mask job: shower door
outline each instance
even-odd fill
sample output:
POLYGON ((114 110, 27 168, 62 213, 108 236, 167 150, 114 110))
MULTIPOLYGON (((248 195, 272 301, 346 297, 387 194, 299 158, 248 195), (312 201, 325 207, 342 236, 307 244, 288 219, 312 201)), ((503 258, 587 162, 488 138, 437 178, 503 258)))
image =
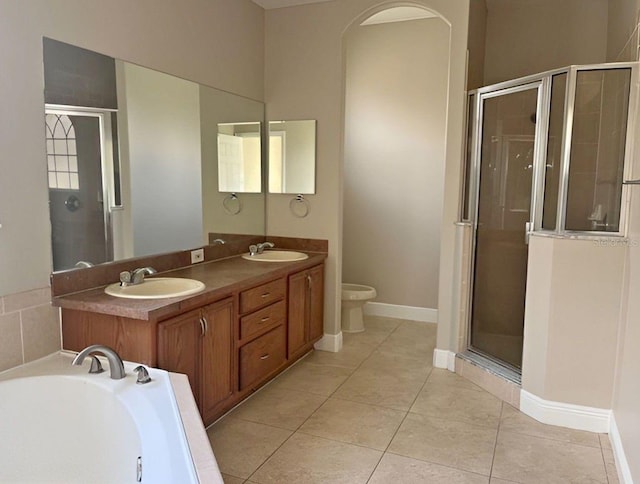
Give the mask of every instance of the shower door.
POLYGON ((537 164, 535 160, 539 150, 537 122, 540 118, 541 82, 483 94, 479 97, 476 139, 475 158, 475 177, 476 205, 470 336, 470 349, 517 371, 521 368, 528 250, 528 234, 533 212, 533 188, 537 164))
POLYGON ((112 260, 108 242, 107 219, 108 213, 104 209, 105 191, 103 181, 103 124, 102 115, 98 113, 48 109, 46 111, 46 129, 49 195, 53 264, 53 271, 72 269, 79 260, 96 264, 112 260))

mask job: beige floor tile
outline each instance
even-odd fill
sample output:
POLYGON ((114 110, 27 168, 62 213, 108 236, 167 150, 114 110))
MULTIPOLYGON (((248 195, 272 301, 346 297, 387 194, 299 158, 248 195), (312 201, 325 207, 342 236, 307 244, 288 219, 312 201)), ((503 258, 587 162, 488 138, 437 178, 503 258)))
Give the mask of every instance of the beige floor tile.
POLYGON ((353 371, 346 368, 313 364, 305 362, 301 362, 280 375, 270 384, 298 391, 302 391, 324 396, 329 396, 346 380, 353 371))
POLYGON ((392 483, 413 484, 436 483, 459 484, 486 484, 490 481, 488 477, 435 464, 398 455, 386 453, 379 464, 369 482, 369 484, 387 484, 392 483))
POLYGON ((225 484, 242 484, 246 481, 244 479, 233 476, 228 475, 223 473, 222 475, 224 483, 225 484))
POLYGON ((231 412, 232 417, 291 430, 296 430, 315 410, 319 408, 326 399, 326 397, 306 392, 300 392, 273 385, 268 385, 231 412))
POLYGON ((598 434, 600 443, 602 449, 612 449, 611 440, 610 442, 609 434, 598 434))
POLYGON ((342 350, 338 352, 319 351, 315 351, 305 358, 305 363, 309 363, 321 365, 337 366, 351 369, 355 369, 360 366, 363 361, 373 352, 377 344, 373 343, 364 343, 360 341, 354 341, 349 344, 345 344, 342 350))
POLYGON ((517 410, 509 405, 504 404, 501 419, 501 430, 556 440, 575 443, 592 447, 599 448, 600 444, 598 434, 590 432, 576 430, 555 426, 543 424, 517 410))
POLYGON ((233 418, 226 417, 211 427, 207 431, 212 448, 221 472, 237 477, 248 478, 292 433, 291 431, 233 418))
POLYGON ((501 430, 498 437, 493 468, 492 476, 524 483, 607 483, 607 477, 601 451, 596 448, 575 444, 508 432, 501 430))
POLYGON ((361 368, 396 372, 400 374, 407 373, 412 374, 419 373, 425 380, 432 368, 432 359, 423 357, 418 358, 393 352, 386 352, 383 348, 379 347, 362 363, 361 368))
POLYGON ((497 429, 500 419, 502 403, 499 399, 487 392, 481 392, 460 387, 437 384, 427 383, 418 396, 410 411, 422 415, 454 420, 477 425, 481 425, 497 429))
POLYGON ((491 484, 506 484, 515 483, 517 484, 516 481, 511 481, 503 479, 495 478, 491 478, 490 483, 491 484))
POLYGON ((606 472, 609 484, 618 484, 619 482, 618 474, 612 449, 608 448, 603 448, 602 452, 604 460, 606 472))
POLYGON ((398 353, 403 355, 424 358, 431 360, 436 341, 435 333, 433 333, 428 323, 404 323, 388 336, 380 346, 379 349, 388 352, 398 353))
POLYGON ((468 380, 454 373, 444 369, 434 369, 429 376, 427 383, 430 384, 436 384, 468 389, 482 392, 482 389, 468 380))
POLYGON ((251 477, 251 481, 262 484, 273 483, 281 484, 290 483, 302 484, 313 483, 325 484, 332 483, 340 483, 351 484, 366 483, 383 453, 375 450, 300 433, 296 433, 263 465, 251 477))
POLYGON ((488 476, 490 472, 496 438, 497 431, 484 427, 472 425, 461 422, 428 417, 410 413, 405 420, 391 443, 388 452, 448 466, 488 476))
POLYGON ((324 403, 302 426, 299 430, 304 433, 326 438, 359 445, 379 450, 385 450, 405 416, 405 412, 386 408, 331 398, 324 403))
POLYGON ((365 328, 365 332, 367 331, 374 330, 383 331, 389 334, 405 321, 404 320, 379 316, 364 315, 365 328))
POLYGON ((404 374, 400 375, 392 371, 386 372, 380 370, 360 368, 353 373, 335 393, 335 397, 356 402, 377 405, 404 411, 408 410, 413 403, 424 383, 424 377, 404 374))

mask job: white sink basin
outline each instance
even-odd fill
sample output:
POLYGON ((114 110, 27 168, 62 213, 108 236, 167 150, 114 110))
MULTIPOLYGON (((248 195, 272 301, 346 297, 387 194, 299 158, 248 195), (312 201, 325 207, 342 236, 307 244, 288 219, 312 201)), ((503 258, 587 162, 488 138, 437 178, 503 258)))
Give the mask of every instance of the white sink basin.
POLYGON ((247 253, 242 255, 243 258, 251 261, 270 262, 286 262, 299 261, 308 259, 308 255, 300 252, 279 250, 266 250, 260 254, 251 255, 247 253))
POLYGON ((202 282, 196 280, 183 278, 172 278, 159 277, 146 279, 140 284, 126 286, 122 286, 118 283, 111 284, 105 288, 105 293, 112 296, 124 298, 139 299, 157 299, 184 296, 198 293, 204 290, 205 286, 202 282))

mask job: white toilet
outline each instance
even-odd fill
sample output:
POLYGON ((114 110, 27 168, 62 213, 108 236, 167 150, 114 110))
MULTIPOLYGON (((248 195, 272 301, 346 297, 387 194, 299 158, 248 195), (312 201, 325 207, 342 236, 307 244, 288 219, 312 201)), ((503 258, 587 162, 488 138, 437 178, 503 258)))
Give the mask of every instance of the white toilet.
POLYGON ((341 315, 342 331, 349 333, 356 333, 364 331, 363 313, 362 309, 365 303, 375 298, 377 294, 375 288, 363 285, 343 283, 341 292, 342 306, 341 315))

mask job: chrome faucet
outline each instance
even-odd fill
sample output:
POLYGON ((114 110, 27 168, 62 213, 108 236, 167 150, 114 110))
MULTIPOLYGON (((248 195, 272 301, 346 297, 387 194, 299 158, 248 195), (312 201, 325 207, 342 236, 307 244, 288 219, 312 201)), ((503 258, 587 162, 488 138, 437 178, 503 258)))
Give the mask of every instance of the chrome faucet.
POLYGON ((140 284, 145 281, 144 280, 145 275, 150 275, 158 273, 154 268, 150 267, 144 267, 142 268, 138 268, 132 271, 124 271, 120 273, 120 285, 124 286, 140 284))
POLYGON ((121 379, 125 377, 125 373, 123 361, 117 353, 112 349, 103 345, 92 345, 79 352, 72 362, 72 365, 79 366, 81 365, 86 357, 93 353, 98 353, 104 355, 108 361, 110 369, 110 375, 111 379, 121 379))
POLYGON ((77 268, 89 268, 95 266, 90 262, 81 260, 77 262, 74 267, 77 268))
POLYGON ((214 245, 224 245, 226 243, 223 239, 219 238, 217 238, 212 241, 213 246, 214 245))
POLYGON ((271 242, 265 242, 263 243, 257 244, 258 249, 258 253, 262 253, 263 252, 265 248, 274 248, 275 246, 275 244, 271 242))
POLYGON ((258 254, 262 254, 265 248, 274 248, 276 244, 269 242, 263 242, 265 243, 260 243, 256 245, 250 245, 249 248, 249 254, 252 256, 258 254))

